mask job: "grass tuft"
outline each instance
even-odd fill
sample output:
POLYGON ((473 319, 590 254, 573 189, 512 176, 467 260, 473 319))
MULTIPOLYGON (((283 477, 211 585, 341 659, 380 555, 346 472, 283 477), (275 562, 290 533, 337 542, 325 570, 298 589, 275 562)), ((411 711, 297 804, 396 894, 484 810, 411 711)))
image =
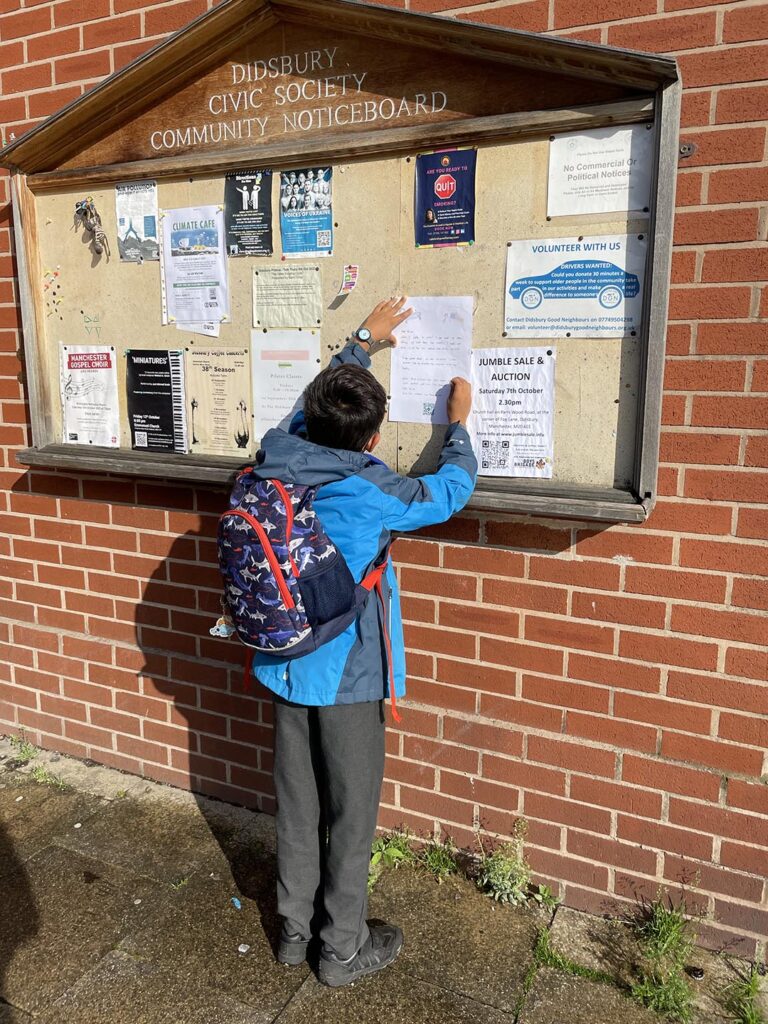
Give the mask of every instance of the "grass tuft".
POLYGON ((31 778, 37 783, 51 786, 63 791, 68 788, 65 782, 56 775, 52 773, 43 765, 36 765, 31 768, 30 774, 31 778))
POLYGON ((766 1018, 757 1004, 757 999, 760 993, 761 980, 757 970, 753 965, 747 978, 740 978, 729 985, 723 994, 724 1007, 736 1024, 766 1024, 766 1018))
POLYGON ((27 740, 23 730, 19 736, 11 736, 10 741, 14 751, 14 759, 19 763, 26 764, 36 756, 37 752, 37 748, 27 740))
POLYGON ((582 977, 592 981, 615 985, 615 979, 609 974, 579 964, 563 955, 552 946, 550 939, 550 932, 546 929, 539 929, 536 944, 534 948, 534 958, 538 966, 552 967, 578 977, 582 977))
POLYGON ((451 838, 447 837, 443 842, 434 839, 430 840, 419 854, 419 862, 441 883, 449 876, 457 874, 459 870, 458 859, 458 851, 451 838))
POLYGON ((632 996, 647 1007, 673 1020, 686 1024, 692 1018, 692 991, 685 975, 686 962, 693 948, 695 938, 684 895, 676 906, 668 895, 663 896, 660 889, 654 901, 642 903, 633 924, 642 952, 639 980, 632 985, 632 996))

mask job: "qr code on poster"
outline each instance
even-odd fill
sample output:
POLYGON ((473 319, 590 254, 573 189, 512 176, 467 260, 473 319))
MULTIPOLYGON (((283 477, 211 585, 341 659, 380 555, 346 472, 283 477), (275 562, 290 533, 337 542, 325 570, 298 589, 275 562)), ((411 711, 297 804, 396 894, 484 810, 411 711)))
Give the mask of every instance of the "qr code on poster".
POLYGON ((434 412, 435 406, 435 402, 423 402, 422 407, 422 415, 427 416, 431 416, 434 412))
POLYGON ((481 441, 481 469, 504 469, 509 466, 510 458, 510 440, 495 440, 485 439, 481 441))
POLYGON ((318 230, 316 233, 316 244, 318 248, 329 248, 331 245, 331 230, 318 230))
POLYGON ((136 447, 148 447, 147 431, 137 431, 135 434, 135 443, 136 447))

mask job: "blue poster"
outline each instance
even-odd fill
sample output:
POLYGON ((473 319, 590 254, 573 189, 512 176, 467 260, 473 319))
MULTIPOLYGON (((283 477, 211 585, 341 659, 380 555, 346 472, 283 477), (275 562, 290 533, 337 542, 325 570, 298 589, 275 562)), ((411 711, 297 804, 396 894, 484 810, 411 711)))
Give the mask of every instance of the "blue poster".
POLYGON ((332 185, 332 167, 288 171, 280 173, 280 219, 283 256, 287 258, 328 256, 332 254, 333 242, 332 185))
POLYGON ((417 247, 451 246, 473 244, 475 237, 475 188, 476 150, 471 148, 455 150, 445 150, 416 156, 415 238, 417 247))

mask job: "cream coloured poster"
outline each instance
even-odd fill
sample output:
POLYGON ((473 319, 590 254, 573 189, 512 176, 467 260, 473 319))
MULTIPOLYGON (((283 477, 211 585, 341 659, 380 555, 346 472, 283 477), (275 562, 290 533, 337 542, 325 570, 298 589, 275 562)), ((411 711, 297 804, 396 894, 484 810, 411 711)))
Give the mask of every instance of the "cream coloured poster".
POLYGON ((275 267, 261 267, 253 270, 253 326, 264 328, 303 328, 310 329, 320 326, 322 319, 322 293, 320 268, 316 266, 288 265, 275 267))
POLYGON ((250 382, 249 353, 242 349, 234 351, 218 347, 192 346, 186 350, 186 405, 190 452, 194 454, 206 454, 236 457, 242 455, 245 459, 251 453, 253 436, 250 382))

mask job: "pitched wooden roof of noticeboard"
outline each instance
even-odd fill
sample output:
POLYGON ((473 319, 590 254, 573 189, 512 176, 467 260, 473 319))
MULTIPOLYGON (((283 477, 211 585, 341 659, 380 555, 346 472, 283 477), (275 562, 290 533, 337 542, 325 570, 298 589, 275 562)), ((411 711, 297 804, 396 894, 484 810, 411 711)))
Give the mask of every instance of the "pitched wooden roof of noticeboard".
POLYGON ((353 0, 226 0, 1 150, 0 165, 29 174, 48 174, 66 181, 86 169, 129 165, 137 174, 149 172, 160 161, 182 173, 192 155, 216 167, 216 153, 236 162, 257 158, 259 143, 268 143, 274 155, 295 151, 298 140, 310 151, 327 144, 329 132, 342 150, 344 140, 375 130, 414 139, 419 125, 440 124, 444 128, 472 119, 614 102, 620 121, 621 101, 649 95, 678 76, 675 62, 669 58, 402 11, 353 0))

